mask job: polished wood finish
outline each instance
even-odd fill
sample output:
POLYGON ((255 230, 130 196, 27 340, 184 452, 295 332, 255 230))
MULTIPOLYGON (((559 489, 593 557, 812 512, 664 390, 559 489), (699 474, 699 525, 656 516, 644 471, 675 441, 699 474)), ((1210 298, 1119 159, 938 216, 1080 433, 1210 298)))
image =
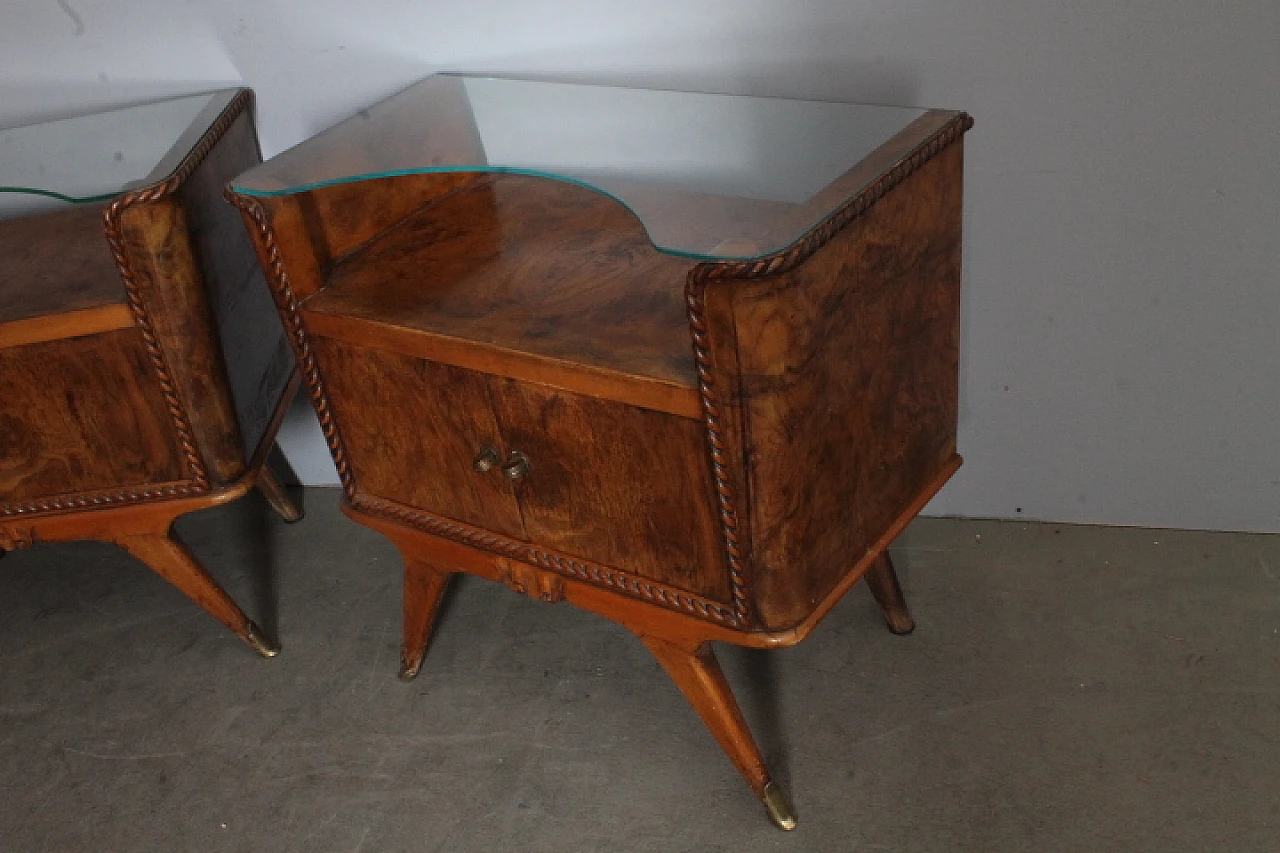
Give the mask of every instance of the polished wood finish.
POLYGON ((712 338, 721 341, 738 380, 724 385, 723 398, 745 421, 743 489, 751 495, 750 519, 756 610, 764 627, 778 630, 799 623, 848 570, 849 555, 863 553, 955 454, 958 396, 961 177, 961 148, 955 145, 935 157, 803 264, 790 271, 760 279, 713 281, 707 318, 712 338))
POLYGON ((521 380, 494 377, 491 381, 491 403, 501 426, 502 446, 509 452, 521 452, 529 458, 531 470, 514 485, 527 540, 600 565, 614 567, 669 588, 689 591, 702 598, 729 606, 731 597, 714 507, 714 491, 704 453, 701 424, 682 417, 542 387, 521 380))
POLYGON ((673 641, 657 635, 641 634, 641 639, 684 695, 756 795, 762 798, 771 779, 767 768, 728 683, 709 643, 686 640, 673 641))
POLYGON ((863 188, 784 251, 755 260, 699 263, 656 252, 629 211, 589 189, 550 180, 503 175, 366 181, 367 199, 345 184, 275 198, 229 194, 244 214, 342 481, 346 514, 393 540, 405 560, 403 676, 417 674, 447 577, 458 570, 484 577, 543 602, 567 602, 611 618, 639 636, 675 681, 780 827, 795 825, 707 644, 716 640, 766 649, 802 640, 852 585, 865 576, 894 631, 913 627, 887 550, 893 539, 955 471, 962 135, 971 122, 961 114, 929 113, 840 180, 863 188), (384 196, 395 213, 373 216, 384 196), (336 222, 353 223, 344 239, 336 222))
POLYGON ((264 293, 250 243, 220 196, 222 184, 259 158, 247 89, 229 102, 173 173, 158 183, 127 192, 108 203, 0 223, 0 399, 0 550, 78 539, 99 539, 116 543, 150 567, 266 657, 276 649, 172 533, 173 520, 183 514, 234 499, 258 483, 280 514, 297 519, 299 512, 263 465, 297 381, 296 370, 264 293), (259 299, 257 327, 237 309, 246 291, 259 299), (267 346, 247 356, 234 335, 260 338, 265 328, 267 346), (235 398, 230 364, 241 384, 257 392, 235 398))
POLYGON ((453 573, 440 570, 423 560, 414 550, 402 551, 404 570, 403 599, 403 630, 400 680, 411 680, 418 674, 428 646, 437 610, 453 573))
POLYGON ((543 179, 508 175, 477 177, 416 211, 331 268, 323 291, 307 302, 309 321, 317 333, 345 337, 359 343, 393 347, 407 354, 694 417, 700 416, 680 291, 672 284, 683 279, 689 261, 654 252, 641 224, 624 208, 601 194, 543 179))
POLYGON ((101 492, 119 488, 144 488, 149 484, 180 481, 186 477, 184 456, 173 436, 170 415, 159 392, 140 334, 136 328, 0 349, 0 397, 4 402, 0 433, 0 496, 5 510, 37 502, 42 496, 101 492))
POLYGON ((303 516, 301 509, 296 505, 276 476, 264 462, 258 469, 257 488, 267 502, 281 517, 286 523, 294 523, 301 520, 303 516))
POLYGON ((524 538, 523 525, 511 482, 494 471, 483 477, 472 468, 485 445, 497 448, 502 445, 498 424, 489 402, 489 385, 487 376, 448 365, 408 358, 397 353, 359 347, 339 340, 316 338, 314 342, 319 361, 329 379, 329 401, 343 424, 348 456, 361 461, 369 492, 407 506, 422 507, 440 515, 516 538, 524 538), (381 428, 389 410, 415 424, 415 429, 390 431, 381 428))

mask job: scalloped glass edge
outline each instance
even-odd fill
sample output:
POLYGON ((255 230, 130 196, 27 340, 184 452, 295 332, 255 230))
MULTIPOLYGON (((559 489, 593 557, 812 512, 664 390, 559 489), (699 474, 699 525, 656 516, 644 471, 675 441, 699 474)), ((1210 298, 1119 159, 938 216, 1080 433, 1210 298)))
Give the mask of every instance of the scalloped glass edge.
POLYGON ((511 175, 558 182, 590 191, 616 202, 638 222, 652 247, 663 254, 703 261, 749 261, 772 257, 793 247, 862 190, 870 177, 857 168, 894 138, 900 146, 914 141, 898 136, 934 110, 906 107, 448 74, 436 74, 415 83, 233 179, 229 190, 243 197, 278 198, 345 184, 435 174, 511 175))
POLYGON ((89 196, 72 196, 54 191, 28 187, 8 186, 0 186, 0 193, 31 195, 45 197, 73 204, 89 204, 111 200, 127 190, 89 196))
POLYGON ((144 189, 167 180, 244 87, 230 86, 202 92, 175 95, 158 99, 0 129, 0 133, 27 131, 44 126, 90 121, 99 117, 144 110, 153 110, 179 102, 194 102, 204 99, 193 116, 171 136, 167 148, 157 153, 146 174, 126 181, 109 190, 82 194, 37 186, 0 184, 0 196, 50 200, 35 209, 8 209, 0 204, 0 220, 53 213, 69 208, 63 206, 91 205, 110 201, 124 194, 144 189))
MULTIPOLYGON (((288 196, 339 185, 397 177, 426 174, 472 173, 477 174, 509 174, 551 180, 575 186, 603 195, 625 208, 641 225, 655 250, 676 257, 707 261, 754 260, 771 256, 785 250, 802 238, 812 226, 787 245, 758 254, 737 256, 714 255, 660 245, 653 237, 641 215, 621 197, 598 186, 574 177, 524 168, 496 166, 482 167, 468 165, 459 166, 427 167, 352 175, 276 190, 264 190, 242 189, 231 182, 230 189, 238 195, 263 198, 288 196)), ((814 225, 827 217, 823 216, 814 225)))
MULTIPOLYGON (((759 260, 784 253, 801 241, 815 228, 843 208, 865 190, 866 185, 851 193, 838 205, 826 211, 802 230, 789 242, 762 252, 741 255, 713 254, 664 246, 654 239, 642 216, 624 199, 609 191, 584 180, 570 176, 517 167, 462 165, 391 170, 346 176, 273 190, 240 188, 233 180, 228 186, 233 193, 246 197, 269 198, 285 197, 328 187, 381 179, 415 175, 461 173, 518 175, 556 181, 593 191, 614 201, 627 210, 641 226, 654 249, 671 256, 706 262, 734 262, 759 260)), ((927 137, 907 150, 891 164, 890 168, 911 157, 928 142, 927 137)))

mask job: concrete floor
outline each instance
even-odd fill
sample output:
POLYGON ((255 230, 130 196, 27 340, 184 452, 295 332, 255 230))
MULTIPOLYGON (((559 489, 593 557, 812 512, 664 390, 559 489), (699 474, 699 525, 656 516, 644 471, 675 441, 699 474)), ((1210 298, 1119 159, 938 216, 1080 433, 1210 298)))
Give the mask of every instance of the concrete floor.
POLYGON ((122 553, 98 544, 44 545, 0 560, 0 849, 8 851, 845 851, 1276 851, 1280 844, 1280 537, 951 520, 917 520, 892 551, 920 628, 908 638, 884 630, 865 587, 857 587, 809 640, 794 649, 764 653, 722 647, 719 654, 772 767, 793 798, 801 824, 790 834, 776 830, 690 709, 634 637, 566 604, 542 605, 473 578, 456 583, 420 679, 398 683, 399 559, 385 540, 340 516, 334 490, 308 490, 306 521, 286 527, 255 497, 183 520, 182 536, 235 597, 284 640, 280 657, 262 661, 206 615, 122 553))

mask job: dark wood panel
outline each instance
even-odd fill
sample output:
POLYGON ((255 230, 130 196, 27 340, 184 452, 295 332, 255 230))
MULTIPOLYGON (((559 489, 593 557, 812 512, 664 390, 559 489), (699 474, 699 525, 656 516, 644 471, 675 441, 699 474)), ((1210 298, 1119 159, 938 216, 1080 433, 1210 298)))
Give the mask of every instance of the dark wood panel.
MULTIPOLYGON (((224 365, 242 442, 240 453, 246 458, 254 456, 278 407, 278 403, 296 368, 252 245, 236 210, 223 197, 224 187, 231 179, 261 159, 250 113, 244 112, 230 125, 220 141, 176 193, 185 210, 189 238, 207 296, 215 337, 210 347, 224 365)), ((234 448, 223 446, 218 451, 230 454, 234 448)))
POLYGON ((10 507, 38 497, 184 480, 182 456, 139 331, 132 329, 61 341, 0 349, 0 502, 10 507))
POLYGON ((692 262, 656 252, 638 221, 620 204, 594 191, 552 180, 509 175, 481 177, 418 212, 333 268, 326 289, 306 302, 309 311, 418 330, 502 352, 519 352, 651 379, 687 390, 697 387, 686 327, 682 285, 692 262))
POLYGON ((504 444, 491 409, 487 379, 482 374, 316 336, 312 341, 358 492, 388 499, 518 539, 525 536, 513 490, 496 466, 483 474, 472 467, 484 444, 500 450, 504 444))
POLYGON ((492 399, 506 444, 503 452, 521 451, 530 459, 530 471, 516 486, 526 530, 532 541, 604 565, 618 568, 725 603, 731 602, 702 427, 692 420, 494 377, 492 399))
POLYGON ((0 221, 0 320, 0 324, 106 306, 127 304, 126 296, 105 236, 103 224, 103 204, 87 204, 50 214, 0 221))
POLYGON ((957 143, 921 168, 793 272, 755 280, 717 283, 730 311, 715 318, 720 336, 733 341, 740 375, 726 390, 741 405, 751 508, 752 556, 756 605, 766 628, 780 629, 800 623, 953 458, 957 416, 962 148, 957 143))

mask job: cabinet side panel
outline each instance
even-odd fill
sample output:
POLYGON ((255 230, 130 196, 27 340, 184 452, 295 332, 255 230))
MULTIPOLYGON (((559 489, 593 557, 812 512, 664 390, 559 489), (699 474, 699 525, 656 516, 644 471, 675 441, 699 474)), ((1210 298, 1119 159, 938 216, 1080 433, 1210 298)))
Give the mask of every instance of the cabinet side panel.
POLYGON ((187 476, 169 416, 138 329, 127 329, 78 338, 0 349, 0 506, 13 507, 41 497, 102 491, 183 480, 187 476))
POLYGON ((801 622, 954 457, 958 396, 958 370, 962 148, 956 143, 927 163, 793 272, 740 284, 732 292, 741 375, 739 384, 752 506, 753 572, 758 612, 767 628, 782 629, 801 622))
POLYGON ((311 339, 359 494, 376 496, 517 539, 525 538, 519 510, 509 484, 495 465, 487 472, 474 471, 473 464, 483 446, 504 447, 490 405, 487 380, 482 374, 325 337, 311 339))
POLYGON ((238 479, 244 469, 241 437, 212 320, 208 296, 188 232, 186 211, 180 201, 171 196, 124 206, 119 213, 120 248, 125 259, 123 274, 131 278, 163 358, 166 378, 181 405, 182 416, 207 477, 215 486, 238 479))
POLYGON ((704 428, 698 421, 494 376, 492 380, 494 406, 507 444, 504 452, 520 451, 529 458, 530 470, 516 485, 526 530, 533 542, 603 565, 613 567, 726 604, 732 604, 723 546, 715 513, 715 496, 706 459, 704 428))
POLYGON ((231 399, 240 430, 240 448, 228 447, 218 452, 251 457, 258 447, 294 371, 294 361, 254 251, 237 211, 222 198, 225 185, 241 172, 261 160, 250 115, 246 112, 234 121, 203 162, 178 191, 185 209, 189 235, 200 267, 217 338, 211 345, 225 367, 231 399))

